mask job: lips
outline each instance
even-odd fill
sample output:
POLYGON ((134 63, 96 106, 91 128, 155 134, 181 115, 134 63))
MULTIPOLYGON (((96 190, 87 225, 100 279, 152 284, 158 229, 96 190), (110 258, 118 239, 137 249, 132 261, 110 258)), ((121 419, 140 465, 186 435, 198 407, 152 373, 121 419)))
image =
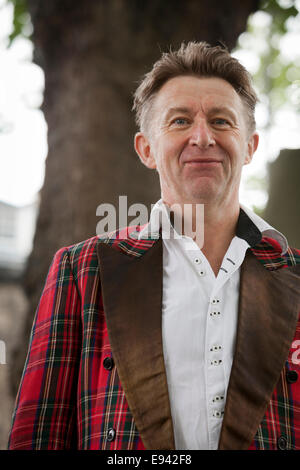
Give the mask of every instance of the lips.
POLYGON ((202 165, 216 165, 221 163, 221 160, 215 159, 201 158, 197 159, 193 158, 193 159, 183 161, 183 164, 187 164, 202 165))
POLYGON ((206 149, 206 151, 202 151, 198 148, 187 146, 183 151, 180 156, 180 160, 182 165, 188 164, 198 166, 196 165, 202 166, 206 165, 207 166, 215 166, 223 162, 224 158, 223 152, 219 149, 206 149))
POLYGON ((195 159, 187 160, 183 163, 221 163, 221 161, 216 159, 207 159, 203 158, 205 159, 195 159))

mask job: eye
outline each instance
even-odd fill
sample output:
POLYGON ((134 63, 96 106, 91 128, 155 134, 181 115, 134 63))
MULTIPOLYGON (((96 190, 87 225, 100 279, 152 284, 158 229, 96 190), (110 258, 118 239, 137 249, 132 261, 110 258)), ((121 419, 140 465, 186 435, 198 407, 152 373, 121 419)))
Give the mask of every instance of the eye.
POLYGON ((213 123, 219 126, 231 125, 230 124, 230 123, 227 119, 223 118, 215 118, 214 120, 213 118, 213 123))
POLYGON ((176 118, 172 121, 172 125, 173 124, 181 126, 186 125, 188 123, 188 119, 186 118, 180 117, 181 118, 176 118))

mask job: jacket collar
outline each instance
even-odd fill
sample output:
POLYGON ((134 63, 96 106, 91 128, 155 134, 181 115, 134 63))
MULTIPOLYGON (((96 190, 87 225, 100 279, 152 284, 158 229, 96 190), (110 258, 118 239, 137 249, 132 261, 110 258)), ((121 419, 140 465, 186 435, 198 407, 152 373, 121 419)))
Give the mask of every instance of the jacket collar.
MULTIPOLYGON (((241 203, 240 207, 241 211, 240 218, 242 214, 242 225, 245 221, 246 227, 252 223, 261 234, 263 238, 271 238, 277 242, 277 247, 281 249, 281 254, 286 254, 288 247, 288 243, 286 238, 283 234, 273 227, 263 219, 241 203)), ((258 243, 257 239, 253 244, 249 243, 251 247, 258 243)))
MULTIPOLYGON (((270 268, 268 259, 261 256, 261 252, 264 246, 269 248, 269 256, 273 259, 275 255, 281 259, 283 265, 286 259, 282 256, 288 251, 288 244, 285 236, 245 206, 241 205, 236 231, 236 236, 245 240, 253 252, 267 269, 270 268), (262 262, 265 259, 266 263, 262 262)), ((169 216, 166 206, 159 200, 154 206, 151 212, 150 221, 142 226, 134 226, 123 228, 103 237, 99 237, 99 240, 125 253, 130 256, 139 257, 147 252, 159 238, 163 237, 160 222, 159 213, 166 220, 169 216)), ((277 261, 277 266, 280 267, 280 262, 277 261)), ((274 269, 273 264, 271 269, 274 269)))
MULTIPOLYGON (((174 449, 174 438, 162 344, 161 314, 162 302, 162 239, 139 239, 118 234, 99 240, 97 247, 104 307, 112 351, 119 376, 138 430, 147 449, 174 449)), ((300 308, 300 265, 281 269, 287 263, 273 239, 263 238, 255 230, 248 241, 254 245, 248 250, 242 267, 240 289, 239 317, 236 346, 227 395, 226 405, 219 445, 219 449, 248 449, 263 416, 284 365, 295 329, 300 308)), ((139 232, 142 227, 131 230, 139 232)))
MULTIPOLYGON (((240 204, 240 212, 237 226, 236 235, 241 238, 245 239, 249 244, 249 246, 253 246, 260 242, 262 237, 268 237, 274 239, 281 246, 281 254, 284 254, 287 250, 288 244, 285 236, 280 232, 269 224, 267 222, 244 205, 240 204)), ((143 239, 158 239, 162 232, 161 227, 163 222, 167 228, 166 233, 170 233, 169 224, 172 232, 172 225, 170 221, 169 210, 168 206, 161 199, 152 207, 149 223, 131 233, 132 237, 140 240, 143 239)))

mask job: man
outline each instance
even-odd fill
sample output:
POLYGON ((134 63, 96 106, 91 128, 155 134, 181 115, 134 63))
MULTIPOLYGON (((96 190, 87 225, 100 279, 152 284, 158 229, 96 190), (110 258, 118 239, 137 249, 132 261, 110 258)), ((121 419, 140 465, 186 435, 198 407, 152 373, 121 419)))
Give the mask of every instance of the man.
POLYGON ((149 225, 121 230, 103 237, 95 237, 57 252, 51 265, 33 326, 29 350, 17 398, 9 444, 12 449, 300 449, 300 408, 299 361, 297 357, 300 335, 298 320, 300 304, 300 252, 287 246, 285 237, 252 212, 240 206, 238 196, 242 166, 250 163, 258 144, 254 115, 256 96, 245 68, 224 49, 203 43, 188 43, 177 51, 164 54, 144 78, 136 92, 134 105, 140 130, 135 137, 135 148, 142 162, 159 173, 162 199, 152 209, 149 225), (185 230, 185 205, 191 205, 196 236, 185 230), (204 204, 204 220, 200 228, 196 218, 196 208, 204 204), (179 213, 182 231, 172 224, 179 213), (196 235, 203 230, 204 244, 196 235))

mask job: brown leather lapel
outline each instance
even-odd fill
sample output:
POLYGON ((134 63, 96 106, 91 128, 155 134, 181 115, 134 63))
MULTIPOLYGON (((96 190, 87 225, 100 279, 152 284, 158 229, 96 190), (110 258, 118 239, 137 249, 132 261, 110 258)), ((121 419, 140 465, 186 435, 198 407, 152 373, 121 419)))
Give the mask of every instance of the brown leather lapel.
POLYGON ((161 321, 162 295, 162 242, 160 238, 143 256, 138 257, 130 256, 103 243, 97 245, 104 306, 112 352, 122 386, 125 392, 129 406, 146 449, 175 449, 174 439, 163 353, 161 321))
POLYGON ((300 307, 300 266, 286 268, 270 271, 263 266, 249 250, 242 266, 240 289, 240 296, 239 315, 236 347, 227 394, 226 404, 219 445, 220 450, 231 450, 248 449, 256 433, 286 360, 294 335, 300 307))

